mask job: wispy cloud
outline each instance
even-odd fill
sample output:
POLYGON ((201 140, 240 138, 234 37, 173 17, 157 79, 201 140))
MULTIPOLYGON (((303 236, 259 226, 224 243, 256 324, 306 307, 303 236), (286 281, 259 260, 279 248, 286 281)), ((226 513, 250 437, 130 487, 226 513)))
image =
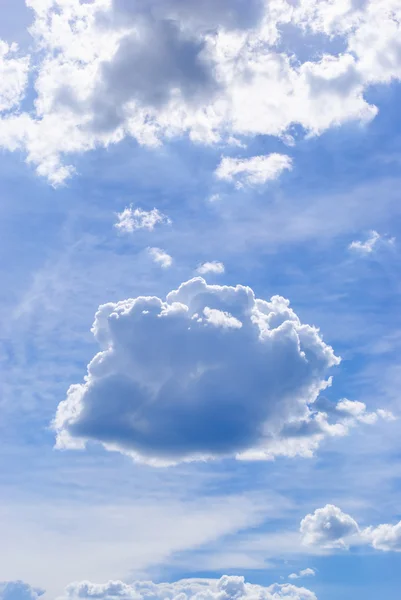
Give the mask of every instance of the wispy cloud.
POLYGON ((223 157, 215 172, 217 178, 223 180, 231 182, 236 182, 237 187, 244 184, 253 185, 260 185, 272 180, 276 179, 286 170, 291 170, 292 166, 292 160, 289 156, 275 153, 264 156, 256 156, 243 159, 239 158, 223 157))
POLYGON ((372 230, 369 235, 365 241, 358 240, 351 242, 349 246, 349 250, 359 253, 361 255, 368 255, 372 253, 377 250, 381 246, 393 246, 395 243, 395 238, 381 235, 376 231, 372 230))

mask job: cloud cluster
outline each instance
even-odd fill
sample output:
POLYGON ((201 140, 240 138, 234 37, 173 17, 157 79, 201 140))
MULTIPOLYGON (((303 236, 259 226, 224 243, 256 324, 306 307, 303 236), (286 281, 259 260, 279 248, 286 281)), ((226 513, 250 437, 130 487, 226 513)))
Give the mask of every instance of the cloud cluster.
POLYGON ((361 529, 355 520, 349 515, 342 512, 337 506, 327 504, 324 508, 318 509, 312 514, 307 515, 302 521, 300 529, 303 543, 310 546, 316 546, 329 549, 334 548, 349 549, 350 546, 369 545, 378 550, 401 552, 401 522, 395 525, 383 524, 376 527, 361 529))
POLYGON ((256 598, 263 600, 317 600, 315 594, 309 590, 289 584, 280 585, 276 584, 266 587, 245 583, 244 578, 239 576, 223 576, 220 580, 204 579, 189 579, 171 583, 135 582, 131 584, 126 584, 120 581, 111 581, 105 584, 96 584, 88 582, 75 583, 68 586, 64 595, 58 600, 88 600, 96 598, 96 600, 180 600, 184 599, 191 600, 250 600, 256 598))
POLYGON ((245 183, 251 185, 260 185, 269 181, 277 179, 283 171, 292 169, 292 161, 289 156, 275 153, 264 156, 256 156, 246 159, 223 157, 215 173, 217 178, 231 182, 236 182, 237 186, 241 186, 245 183))
POLYGON ((125 453, 137 460, 159 465, 172 464, 182 461, 229 456, 244 460, 271 460, 276 456, 310 456, 326 436, 345 436, 358 421, 372 423, 374 418, 360 418, 370 414, 350 401, 323 407, 319 394, 331 383, 326 374, 341 361, 323 340, 317 328, 302 323, 284 298, 275 295, 270 301, 258 299, 249 287, 208 285, 200 276, 180 285, 163 300, 157 297, 139 297, 100 306, 91 330, 102 349, 88 365, 88 373, 84 383, 70 386, 66 400, 60 403, 54 421, 58 448, 83 448, 88 441, 100 442, 107 448, 125 453))
POLYGON ((168 217, 155 208, 149 211, 144 210, 140 208, 134 208, 131 206, 125 208, 122 212, 117 214, 118 221, 115 225, 117 230, 123 233, 132 233, 137 230, 144 229, 152 232, 157 225, 165 224, 169 225, 173 222, 168 217))
MULTIPOLYGON (((366 101, 365 93, 369 85, 401 80, 400 5, 397 0, 381 0, 364 2, 321 0, 279 0, 221 1, 143 0, 94 0, 90 2, 75 0, 26 0, 35 13, 31 30, 36 50, 32 59, 36 100, 30 111, 4 113, 0 118, 0 147, 23 150, 40 175, 47 177, 54 186, 60 184, 74 172, 71 155, 118 142, 128 136, 145 145, 156 145, 177 136, 188 135, 194 142, 223 143, 235 136, 273 135, 293 144, 294 127, 310 135, 318 135, 329 128, 354 120, 365 122, 377 115, 377 108, 366 101), (305 36, 306 45, 314 49, 309 60, 302 59, 287 45, 286 26, 294 27, 305 36), (327 51, 329 41, 337 40, 339 52, 327 51)), ((9 58, 9 47, 1 46, 0 71, 7 72, 0 87, 0 110, 8 110, 18 103, 25 87, 29 57, 9 58)))
POLYGON ((9 581, 5 582, 0 582, 0 600, 38 600, 44 593, 44 591, 38 588, 34 588, 28 584, 21 581, 9 581))

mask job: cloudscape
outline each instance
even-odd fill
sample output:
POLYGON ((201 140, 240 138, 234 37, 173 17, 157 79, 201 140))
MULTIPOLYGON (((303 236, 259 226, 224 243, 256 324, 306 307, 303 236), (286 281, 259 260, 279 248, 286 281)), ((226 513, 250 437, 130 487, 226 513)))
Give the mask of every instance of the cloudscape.
POLYGON ((394 0, 4 0, 0 4, 0 166, 1 228, 0 529, 4 546, 0 566, 0 600, 370 600, 399 598, 401 537, 400 437, 401 325, 400 309, 401 165, 401 3, 394 0))

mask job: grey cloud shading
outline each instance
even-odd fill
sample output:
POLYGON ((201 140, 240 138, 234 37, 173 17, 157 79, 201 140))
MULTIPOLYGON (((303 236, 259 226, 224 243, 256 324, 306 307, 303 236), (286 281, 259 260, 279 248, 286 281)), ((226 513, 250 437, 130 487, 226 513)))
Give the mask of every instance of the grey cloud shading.
POLYGON ((245 29, 256 26, 263 15, 264 8, 262 0, 140 0, 113 0, 113 6, 114 16, 136 19, 138 14, 150 14, 159 18, 179 21, 184 27, 188 25, 205 30, 221 27, 229 29, 245 29))
POLYGON ((125 105, 129 102, 134 102, 141 106, 161 109, 178 93, 183 101, 190 104, 204 101, 218 90, 218 85, 213 75, 213 67, 203 55, 205 44, 202 40, 192 37, 181 31, 175 22, 170 20, 139 19, 137 30, 126 35, 120 42, 117 52, 110 61, 103 63, 100 72, 100 77, 92 101, 92 110, 94 115, 93 128, 104 130, 115 129, 125 118, 125 105))
POLYGON ((327 386, 326 373, 339 362, 331 347, 325 344, 315 328, 302 324, 285 299, 274 296, 270 302, 256 299, 251 288, 207 285, 203 278, 196 278, 183 284, 163 301, 155 297, 141 297, 99 307, 92 330, 102 350, 89 364, 87 383, 71 386, 66 400, 60 403, 54 423, 60 447, 82 447, 89 439, 131 455, 137 460, 160 464, 233 455, 255 449, 274 451, 274 446, 290 423, 307 421, 312 418, 310 408, 320 391, 327 386))

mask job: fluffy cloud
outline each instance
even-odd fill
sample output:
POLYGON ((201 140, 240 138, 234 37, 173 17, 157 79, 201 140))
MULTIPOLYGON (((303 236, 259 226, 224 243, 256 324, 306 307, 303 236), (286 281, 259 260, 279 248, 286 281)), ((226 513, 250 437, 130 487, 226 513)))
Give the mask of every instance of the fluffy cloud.
POLYGON ((165 300, 155 297, 139 297, 99 307, 92 330, 101 350, 88 365, 88 373, 84 383, 70 386, 66 400, 60 403, 54 421, 58 448, 83 448, 88 441, 100 442, 107 448, 125 453, 139 461, 161 465, 182 461, 229 456, 244 460, 270 460, 277 456, 311 456, 325 437, 346 435, 359 420, 350 414, 352 402, 337 410, 335 405, 322 407, 319 395, 332 381, 327 377, 329 369, 339 363, 331 347, 325 343, 317 329, 302 323, 284 298, 275 295, 270 301, 257 299, 250 288, 239 285, 235 287, 211 285, 198 276, 168 294, 165 300))
POLYGON ((201 275, 212 274, 218 275, 220 274, 224 274, 225 270, 225 265, 221 262, 215 261, 211 261, 213 262, 206 262, 201 265, 197 268, 197 272, 201 275))
POLYGON ((284 170, 290 170, 292 167, 292 161, 289 156, 275 153, 264 156, 257 156, 246 159, 242 159, 227 157, 223 157, 215 173, 217 178, 228 181, 236 181, 238 185, 242 185, 242 182, 253 185, 263 184, 268 181, 277 179, 284 170))
POLYGON ((359 529, 357 523, 348 515, 344 513, 337 507, 333 505, 326 505, 324 508, 318 509, 312 514, 307 515, 302 521, 300 529, 304 545, 309 545, 320 546, 324 548, 347 548, 349 539, 359 534, 359 529))
POLYGON ((161 249, 156 247, 148 247, 148 252, 154 262, 159 265, 163 268, 169 268, 172 264, 173 261, 171 256, 161 249))
MULTIPOLYGON (((318 135, 327 129, 354 120, 365 122, 377 115, 377 108, 366 101, 365 92, 370 85, 401 79, 400 36, 401 8, 397 0, 381 0, 365 2, 322 0, 274 0, 197 1, 169 0, 94 0, 88 3, 77 0, 26 0, 35 13, 31 30, 37 50, 33 57, 36 100, 28 112, 12 112, 0 118, 0 147, 25 151, 29 162, 54 185, 60 184, 74 172, 71 155, 116 143, 129 135, 141 144, 156 145, 172 137, 186 135, 195 142, 228 143, 235 136, 273 135, 290 142, 294 124, 310 135, 318 135), (314 51, 310 60, 303 61, 286 50, 286 24, 303 32, 314 51), (324 51, 324 39, 341 41, 341 51, 333 54, 324 51)), ((8 73, 3 79, 3 106, 10 108, 18 102, 25 86, 28 57, 9 58, 10 49, 3 46, 0 68, 8 73)))
POLYGON ((74 583, 67 587, 65 594, 60 600, 82 600, 94 598, 98 600, 181 600, 185 598, 189 600, 243 600, 258 598, 262 600, 317 600, 314 593, 304 588, 288 584, 282 585, 275 584, 267 587, 245 583, 244 578, 237 576, 223 576, 220 580, 204 579, 189 579, 171 583, 135 582, 131 584, 126 584, 120 581, 111 581, 105 584, 96 584, 88 582, 74 583))
POLYGON ((305 577, 312 577, 316 574, 314 570, 310 568, 305 568, 307 569, 302 570, 298 573, 293 573, 288 576, 288 578, 293 580, 305 577))
POLYGON ((7 582, 0 582, 0 600, 38 600, 40 596, 44 595, 44 591, 40 589, 31 587, 31 586, 21 581, 9 581, 7 582))
POLYGON ((362 255, 366 255, 370 254, 376 250, 381 245, 393 246, 395 242, 395 238, 389 238, 389 237, 380 235, 378 232, 373 230, 370 233, 368 238, 364 241, 359 240, 353 241, 349 246, 349 250, 357 252, 362 255))
POLYGON ((392 421, 396 419, 390 411, 381 409, 372 412, 368 412, 365 403, 358 401, 351 401, 347 399, 344 399, 337 403, 336 408, 337 413, 342 414, 345 418, 349 417, 352 422, 358 422, 368 424, 374 424, 380 418, 386 421, 392 421))
POLYGON ((353 518, 349 515, 342 512, 338 507, 331 505, 326 505, 325 507, 317 510, 312 514, 307 515, 302 521, 300 530, 303 541, 306 545, 323 547, 324 548, 338 548, 347 549, 353 545, 370 545, 377 550, 401 552, 401 522, 395 525, 386 524, 382 524, 377 527, 369 527, 365 529, 361 529, 353 518))
POLYGON ((376 549, 384 551, 392 551, 401 552, 401 520, 397 525, 383 524, 375 528, 371 527, 367 528, 363 533, 363 537, 376 549))
POLYGON ((155 208, 149 211, 138 208, 133 208, 132 206, 126 208, 120 213, 117 214, 118 221, 115 225, 116 229, 123 233, 131 233, 140 229, 145 229, 149 231, 153 231, 157 224, 171 224, 171 220, 165 215, 155 208))

